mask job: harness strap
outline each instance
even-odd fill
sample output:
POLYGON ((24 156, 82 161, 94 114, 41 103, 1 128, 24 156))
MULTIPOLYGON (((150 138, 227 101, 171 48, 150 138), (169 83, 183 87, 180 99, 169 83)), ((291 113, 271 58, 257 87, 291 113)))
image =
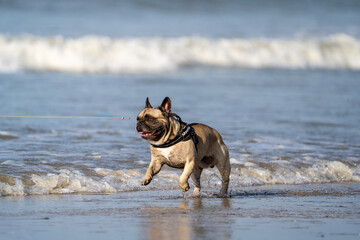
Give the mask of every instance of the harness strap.
POLYGON ((181 120, 181 119, 178 115, 174 114, 172 114, 172 117, 181 124, 185 124, 185 126, 182 130, 174 139, 169 141, 165 143, 160 145, 156 145, 152 144, 151 145, 156 148, 166 148, 174 145, 180 142, 181 141, 187 141, 191 139, 192 139, 195 145, 197 151, 197 145, 199 141, 194 129, 193 129, 192 125, 194 125, 197 123, 187 124, 181 120))
POLYGON ((197 134, 196 134, 194 129, 191 127, 192 125, 196 125, 198 123, 193 123, 189 125, 191 128, 192 131, 190 133, 192 139, 195 145, 197 151, 197 145, 199 142, 199 140, 197 134))

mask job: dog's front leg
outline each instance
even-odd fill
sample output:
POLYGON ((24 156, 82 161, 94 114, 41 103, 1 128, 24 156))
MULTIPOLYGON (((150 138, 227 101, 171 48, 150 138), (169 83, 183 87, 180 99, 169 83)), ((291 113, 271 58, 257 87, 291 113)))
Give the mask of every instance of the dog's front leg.
POLYGON ((148 185, 151 181, 154 175, 155 176, 161 169, 163 164, 160 161, 156 160, 151 160, 150 164, 148 168, 144 179, 141 184, 144 185, 148 185))
POLYGON ((193 159, 188 161, 187 161, 184 167, 183 173, 181 175, 179 180, 179 184, 181 188, 183 191, 184 192, 188 191, 190 188, 189 183, 188 185, 188 180, 193 171, 194 167, 195 164, 193 159))

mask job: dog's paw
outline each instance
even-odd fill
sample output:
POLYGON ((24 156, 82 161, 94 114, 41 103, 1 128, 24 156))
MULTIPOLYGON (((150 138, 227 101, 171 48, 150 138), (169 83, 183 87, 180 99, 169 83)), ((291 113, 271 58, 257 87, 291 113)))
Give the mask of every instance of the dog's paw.
POLYGON ((186 186, 180 186, 183 192, 187 192, 190 188, 189 184, 184 185, 186 186))
POLYGON ((149 184, 151 181, 151 179, 144 179, 141 183, 141 185, 145 186, 149 184))

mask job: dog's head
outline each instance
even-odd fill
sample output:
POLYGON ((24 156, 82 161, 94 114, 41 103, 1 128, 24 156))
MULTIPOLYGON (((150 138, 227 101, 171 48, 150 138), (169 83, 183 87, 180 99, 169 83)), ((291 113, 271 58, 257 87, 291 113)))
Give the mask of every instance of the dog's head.
POLYGON ((146 99, 145 108, 141 111, 137 117, 137 121, 136 130, 141 134, 142 138, 148 141, 152 144, 162 144, 166 142, 170 138, 172 133, 176 134, 180 126, 180 124, 174 120, 171 116, 171 101, 169 97, 165 97, 161 105, 157 108, 153 108, 150 103, 148 98, 146 99))

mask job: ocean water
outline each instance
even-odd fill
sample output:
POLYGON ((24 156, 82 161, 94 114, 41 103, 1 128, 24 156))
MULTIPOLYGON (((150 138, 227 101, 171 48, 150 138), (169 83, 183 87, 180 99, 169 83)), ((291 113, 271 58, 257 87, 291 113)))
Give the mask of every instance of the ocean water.
MULTIPOLYGON (((172 99, 173 109, 186 122, 201 122, 216 128, 222 135, 230 151, 232 169, 230 189, 238 190, 245 186, 276 184, 294 184, 360 182, 360 24, 360 4, 356 1, 171 1, 48 1, 0 1, 0 116, 51 116, 136 117, 149 97, 153 105, 158 105, 166 95, 172 99)), ((133 191, 178 189, 178 178, 182 171, 165 167, 149 186, 144 187, 140 184, 150 160, 149 146, 135 131, 135 120, 106 119, 75 119, 0 118, 0 195, 17 195, 80 193, 109 193, 133 191)), ((206 170, 202 176, 202 186, 215 192, 221 187, 220 177, 216 170, 206 170)))

